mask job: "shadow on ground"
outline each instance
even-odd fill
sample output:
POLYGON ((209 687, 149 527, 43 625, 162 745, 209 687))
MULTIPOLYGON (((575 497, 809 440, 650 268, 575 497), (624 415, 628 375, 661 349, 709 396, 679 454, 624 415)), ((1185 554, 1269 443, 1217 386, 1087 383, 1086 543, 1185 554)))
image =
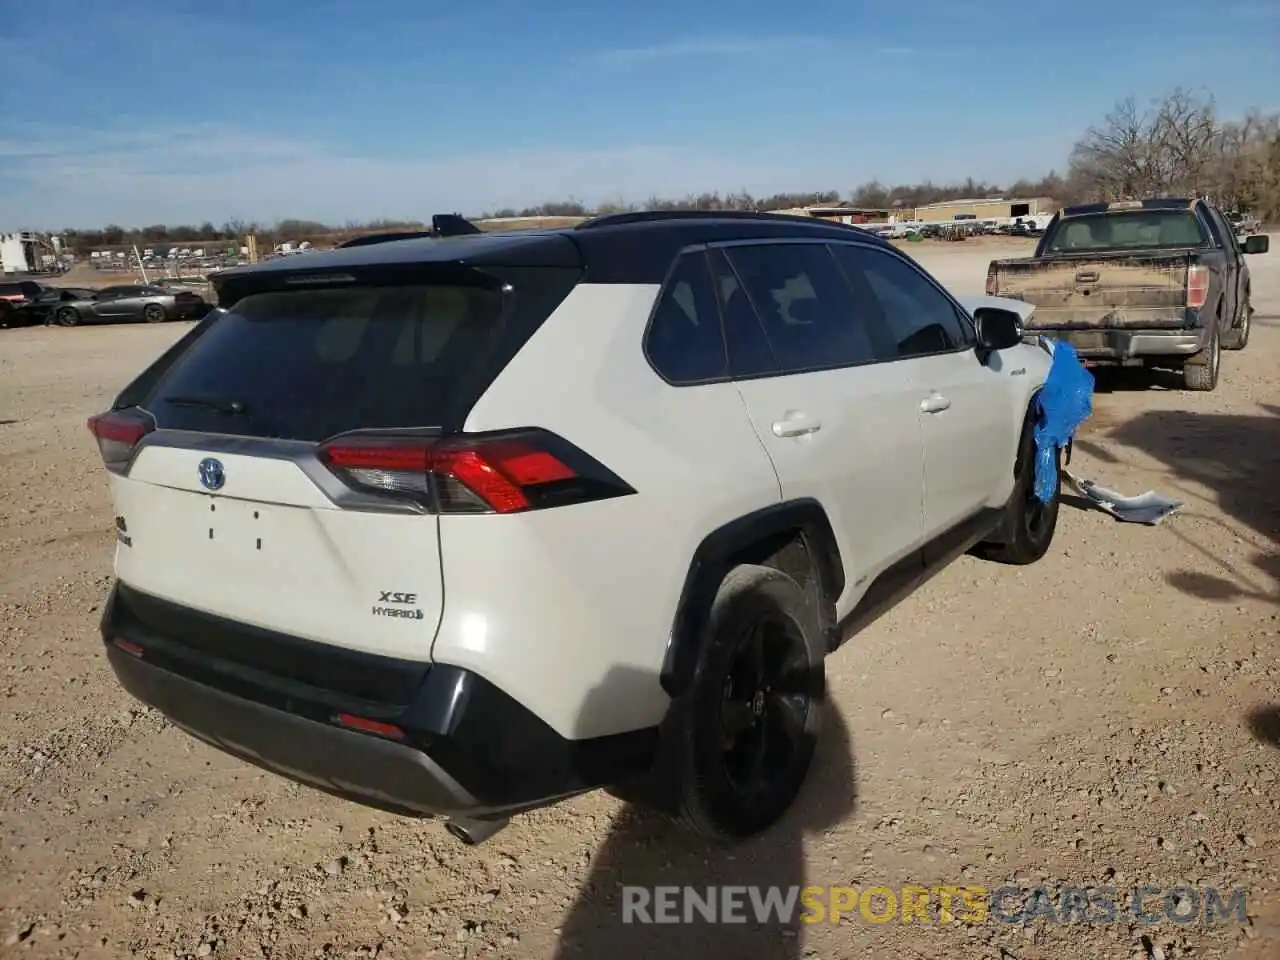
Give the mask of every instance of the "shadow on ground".
POLYGON ((1247 717, 1247 724, 1254 737, 1261 742, 1280 749, 1280 706, 1273 706, 1253 710, 1247 717))
POLYGON ((757 924, 749 896, 742 897, 747 923, 709 924, 694 914, 692 923, 665 924, 623 923, 624 886, 644 887, 652 894, 656 887, 693 888, 705 894, 707 887, 748 886, 777 889, 781 896, 806 885, 804 838, 835 827, 856 809, 856 773, 847 729, 835 706, 829 702, 823 707, 822 731, 810 773, 800 798, 782 822, 762 836, 733 847, 719 847, 703 842, 673 822, 635 807, 625 807, 593 860, 590 874, 563 925, 557 960, 644 957, 708 960, 791 960, 802 956, 799 902, 792 917, 757 924))
MULTIPOLYGON (((1205 487, 1225 515, 1259 536, 1262 542, 1244 564, 1234 564, 1214 555, 1174 528, 1175 535, 1214 563, 1226 576, 1190 571, 1177 571, 1166 578, 1175 588, 1205 600, 1258 599, 1280 602, 1280 497, 1280 407, 1263 405, 1263 415, 1202 414, 1183 411, 1148 411, 1108 431, 1107 440, 1143 452, 1164 464, 1183 493, 1163 491, 1184 500, 1196 493, 1185 489, 1187 482, 1205 487)), ((1098 445, 1081 443, 1079 448, 1093 455, 1098 445)))
POLYGON ((1145 392, 1153 390, 1180 390, 1184 388, 1182 373, 1178 371, 1141 367, 1096 367, 1091 369, 1095 383, 1095 392, 1102 394, 1125 392, 1145 392))

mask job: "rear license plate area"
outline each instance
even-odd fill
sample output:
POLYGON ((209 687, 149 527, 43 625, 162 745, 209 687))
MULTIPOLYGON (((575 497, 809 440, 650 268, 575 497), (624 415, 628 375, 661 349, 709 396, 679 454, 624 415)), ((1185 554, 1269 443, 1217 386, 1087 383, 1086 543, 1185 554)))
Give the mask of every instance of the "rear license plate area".
POLYGON ((242 556, 246 556, 263 551, 270 540, 269 531, 271 524, 264 505, 223 498, 210 498, 203 538, 222 552, 242 556))

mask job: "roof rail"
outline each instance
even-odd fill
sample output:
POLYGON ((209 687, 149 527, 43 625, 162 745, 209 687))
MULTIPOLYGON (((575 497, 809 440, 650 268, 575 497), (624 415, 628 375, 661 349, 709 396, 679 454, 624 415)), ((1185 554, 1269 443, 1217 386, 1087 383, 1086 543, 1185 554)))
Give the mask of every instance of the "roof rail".
POLYGON ((654 210, 629 212, 605 215, 590 219, 578 224, 573 229, 580 230, 640 223, 673 220, 704 219, 723 219, 769 221, 777 220, 838 226, 850 226, 813 217, 755 211, 727 210, 654 210))

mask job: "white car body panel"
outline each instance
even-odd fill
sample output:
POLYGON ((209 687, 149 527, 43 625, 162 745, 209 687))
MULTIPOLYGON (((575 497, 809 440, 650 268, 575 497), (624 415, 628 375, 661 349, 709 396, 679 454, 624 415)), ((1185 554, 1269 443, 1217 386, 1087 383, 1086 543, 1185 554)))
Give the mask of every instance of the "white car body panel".
POLYGON ((604 735, 659 723, 670 702, 658 678, 690 560, 700 541, 715 528, 781 500, 776 474, 750 425, 735 383, 671 388, 650 368, 642 350, 643 334, 658 287, 584 284, 575 289, 492 384, 470 414, 465 427, 473 432, 534 425, 556 432, 608 467, 639 492, 634 496, 507 516, 442 516, 441 553, 446 571, 445 613, 432 652, 433 659, 475 671, 530 709, 563 736, 577 738, 604 735))
POLYGON ((784 500, 812 498, 825 507, 845 569, 845 589, 836 602, 837 617, 847 616, 877 576, 923 543, 924 461, 918 390, 907 375, 911 360, 750 380, 738 384, 758 435, 762 437, 780 478, 784 500), (817 431, 796 436, 775 436, 773 427, 800 413, 819 423, 817 431))
POLYGON ((122 583, 156 597, 253 626, 373 654, 426 662, 443 603, 436 516, 361 512, 339 508, 290 460, 217 452, 225 468, 226 485, 215 494, 200 488, 199 464, 211 452, 148 444, 140 449, 126 476, 111 476, 116 514, 124 519, 128 543, 117 542, 115 568, 122 583), (390 590, 413 593, 422 618, 375 615, 381 593, 390 590))

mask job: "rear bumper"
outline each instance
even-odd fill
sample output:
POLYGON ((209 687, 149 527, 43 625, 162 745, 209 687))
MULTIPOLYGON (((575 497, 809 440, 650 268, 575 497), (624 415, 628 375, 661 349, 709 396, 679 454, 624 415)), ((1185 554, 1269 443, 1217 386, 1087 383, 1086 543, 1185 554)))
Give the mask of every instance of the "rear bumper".
POLYGON ((473 814, 483 805, 421 750, 382 738, 326 725, 232 695, 154 666, 114 645, 108 645, 107 657, 121 685, 130 695, 160 711, 181 729, 223 751, 294 780, 370 806, 413 815, 434 814, 456 815, 473 814))
MULTIPOLYGON (((419 670, 422 680, 405 696, 385 685, 392 702, 369 700, 368 679, 391 675, 383 663, 368 668, 361 697, 307 683, 331 674, 315 663, 337 655, 349 669, 351 653, 290 637, 287 657, 235 662, 184 643, 178 631, 158 632, 154 624, 172 627, 183 609, 116 584, 101 621, 108 662, 126 692, 160 711, 179 728, 227 753, 295 781, 360 804, 403 815, 499 819, 626 778, 646 768, 653 756, 658 731, 644 730, 590 740, 566 741, 532 713, 474 673, 442 664, 419 670), (350 728, 338 719, 345 714, 387 725, 388 736, 350 728), (284 675, 282 664, 300 657, 299 677, 284 675), (150 615, 158 604, 164 616, 150 615)), ((192 632, 208 635, 208 615, 190 611, 192 632)), ((265 641, 260 632, 243 626, 244 636, 253 638, 255 657, 265 641)), ((220 621, 227 640, 236 635, 237 624, 220 621)))
POLYGON ((1148 357, 1186 358, 1200 352, 1208 342, 1211 331, 1207 328, 1177 329, 1095 329, 1091 330, 1065 329, 1036 329, 1027 331, 1053 339, 1069 342, 1082 359, 1106 362, 1136 362, 1148 357))

